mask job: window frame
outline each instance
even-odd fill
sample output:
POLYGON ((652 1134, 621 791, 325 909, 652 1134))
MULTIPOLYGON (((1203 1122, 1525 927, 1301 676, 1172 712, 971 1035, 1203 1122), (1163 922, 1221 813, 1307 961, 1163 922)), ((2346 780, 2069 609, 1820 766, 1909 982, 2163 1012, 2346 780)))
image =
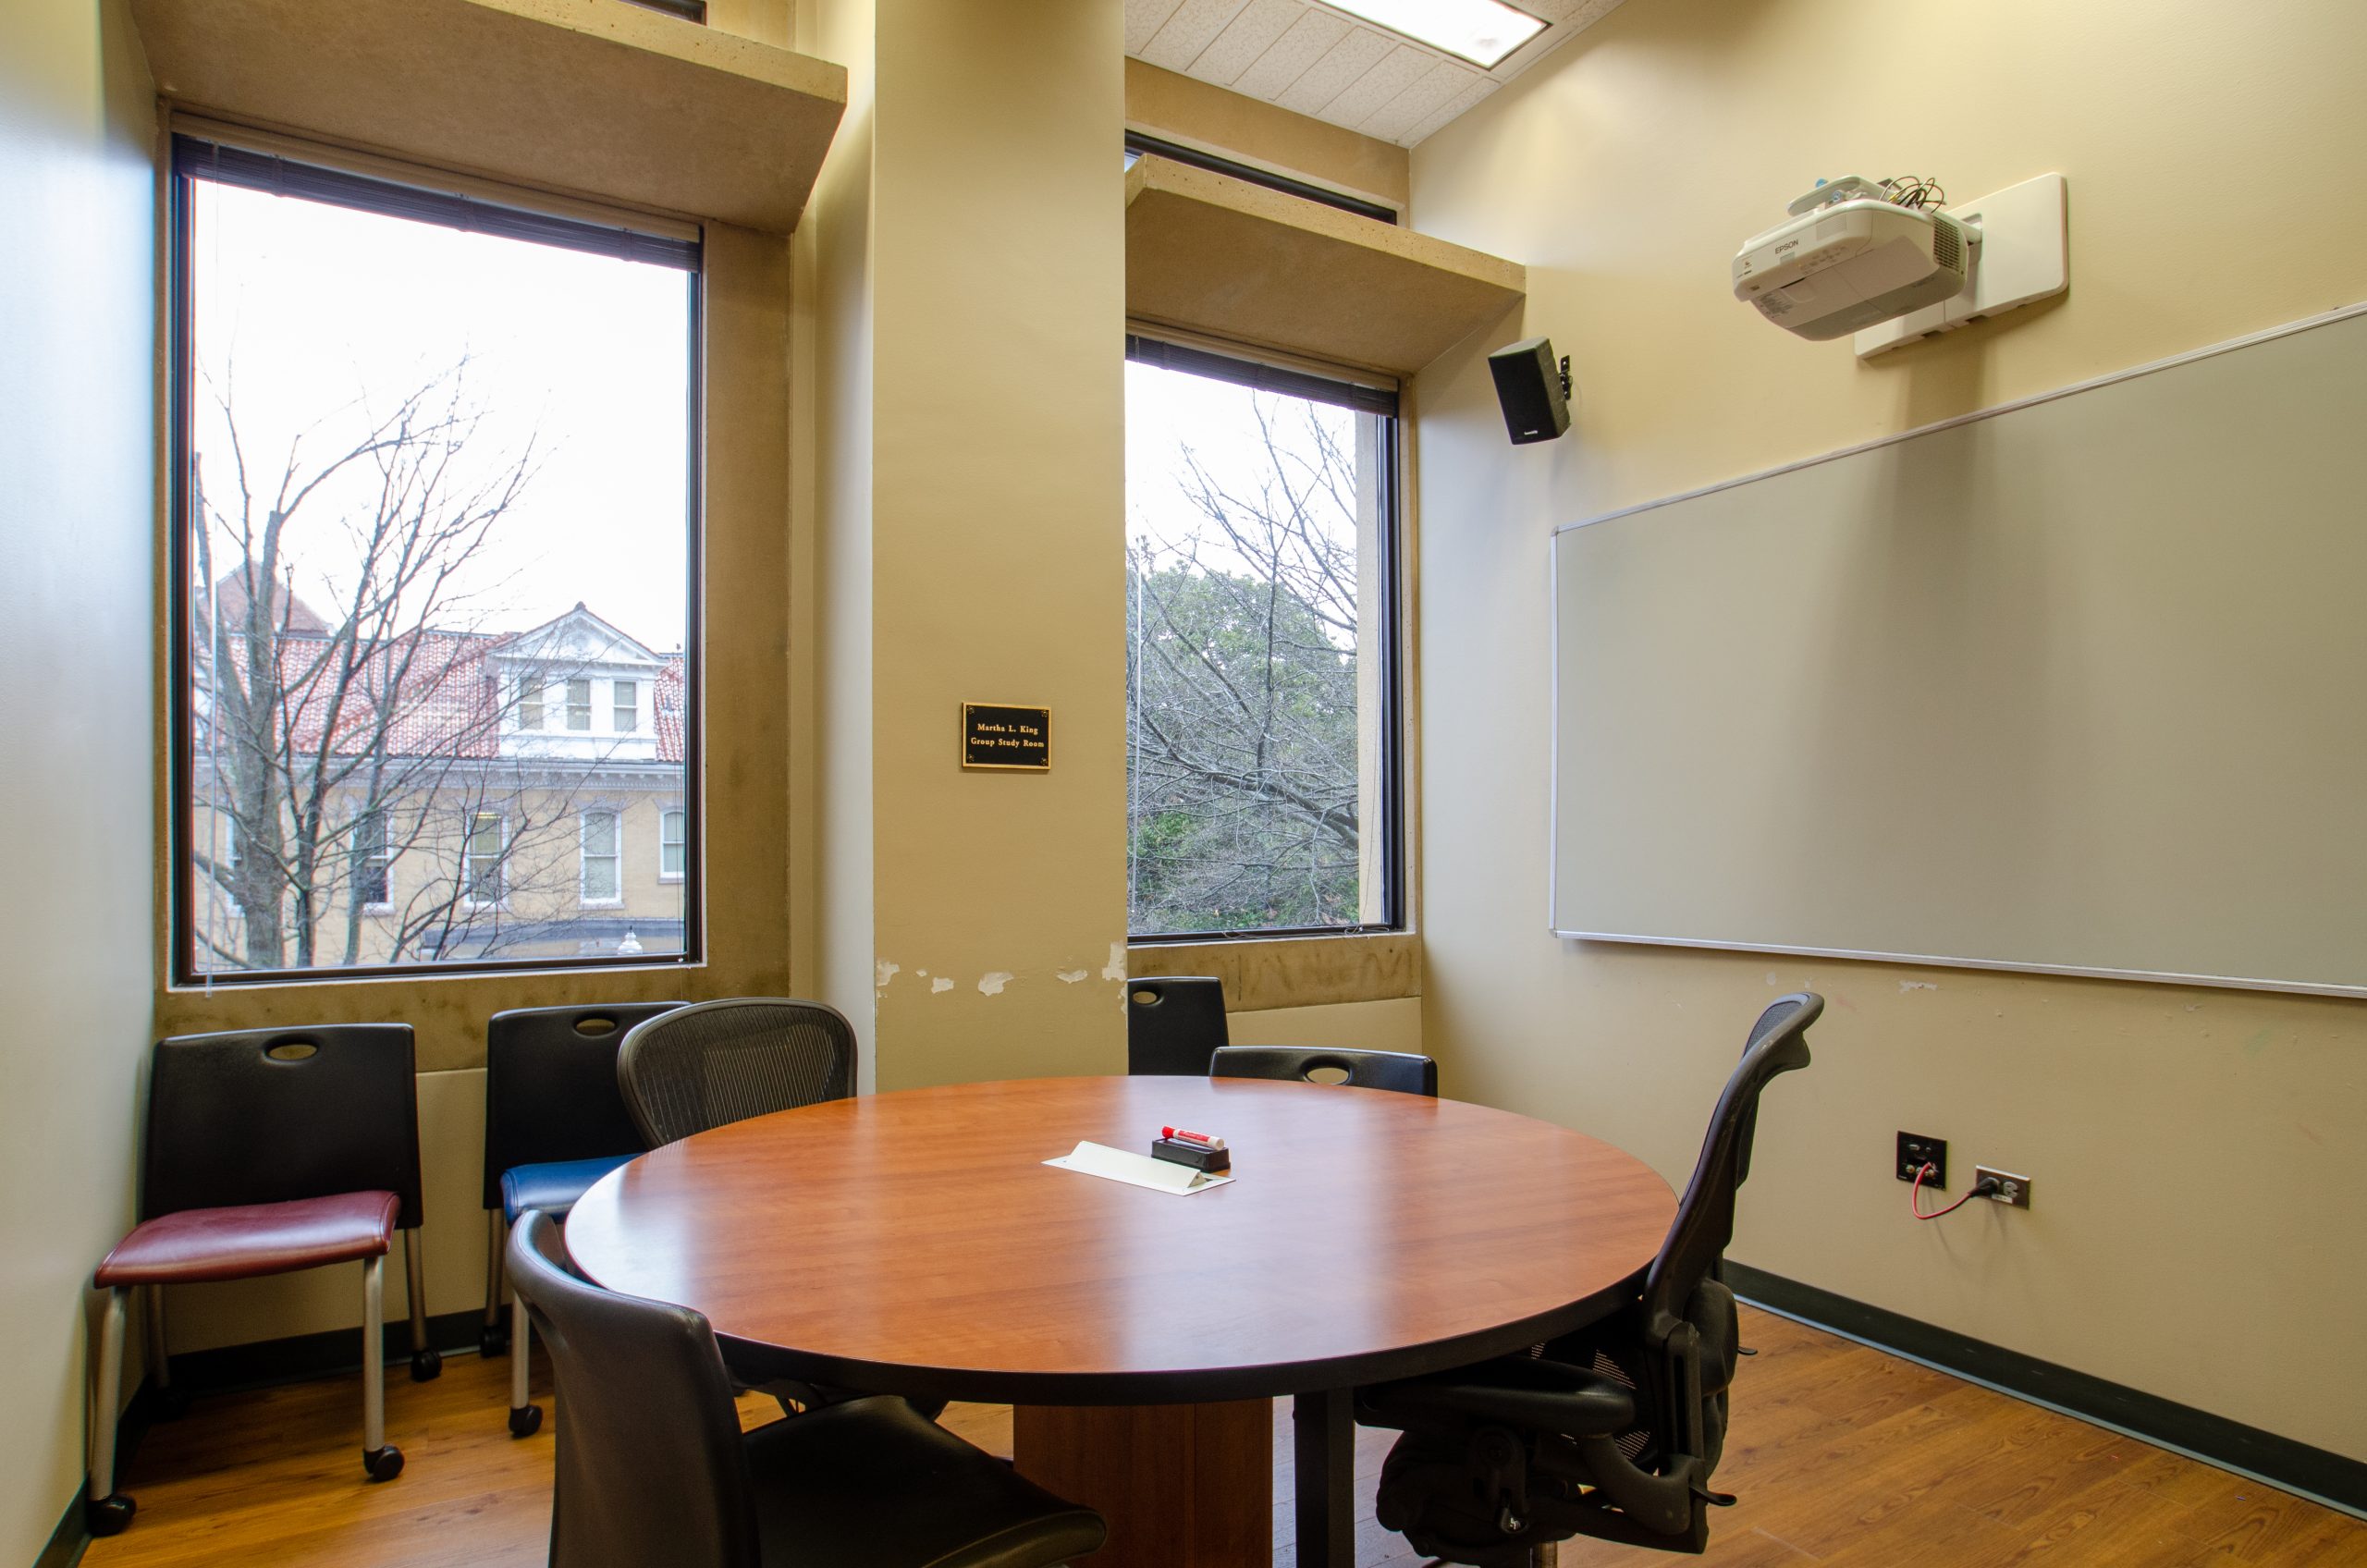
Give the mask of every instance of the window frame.
POLYGON ((642 682, 634 679, 617 678, 610 680, 610 714, 612 733, 621 736, 632 736, 641 733, 639 694, 642 682))
POLYGON ((578 809, 578 908, 608 911, 623 909, 626 903, 623 872, 623 811, 614 805, 595 804, 578 809), (606 818, 608 824, 608 850, 603 858, 610 864, 615 891, 612 897, 595 900, 589 894, 589 877, 593 858, 589 838, 594 818, 606 818))
POLYGON ((352 818, 351 830, 358 864, 374 873, 379 879, 379 898, 363 898, 358 878, 354 892, 359 908, 363 914, 390 913, 393 909, 391 867, 394 855, 391 825, 384 809, 357 815, 352 818), (361 841, 365 829, 374 827, 376 834, 374 848, 365 849, 361 841))
POLYGON ((511 847, 508 814, 472 806, 465 811, 458 877, 458 904, 466 911, 506 910, 509 893, 507 859, 511 847), (478 834, 488 822, 493 823, 497 840, 493 855, 494 896, 488 900, 478 897, 475 888, 478 834))
MULTIPOLYGON (((1128 947, 1173 947, 1400 934, 1410 930, 1407 870, 1406 778, 1408 717, 1405 699, 1408 631, 1404 616, 1404 413, 1402 394, 1368 374, 1341 367, 1334 375, 1257 357, 1252 349, 1223 352, 1128 325, 1125 359, 1258 390, 1330 403, 1380 418, 1376 482, 1380 561, 1377 566, 1383 626, 1380 679, 1382 716, 1379 774, 1383 838, 1380 858, 1383 882, 1382 920, 1333 925, 1186 932, 1135 932, 1129 914, 1128 947)), ((1130 823, 1127 851, 1130 865, 1133 852, 1130 823)))
POLYGON ((684 805, 660 806, 658 813, 659 840, 657 880, 661 885, 684 882, 689 863, 688 814, 684 805), (681 819, 684 831, 683 837, 669 841, 667 835, 668 823, 674 819, 681 819), (669 849, 676 851, 679 864, 670 873, 666 867, 667 852, 669 849))
MULTIPOLYGON (((703 840, 705 533, 706 263, 704 231, 674 218, 639 218, 628 211, 404 164, 271 132, 248 132, 217 121, 168 119, 162 158, 164 401, 169 473, 160 521, 164 592, 168 594, 166 724, 166 990, 363 980, 410 980, 588 970, 702 967, 708 958, 701 856, 692 851, 703 840), (384 215, 674 267, 685 276, 684 623, 681 701, 682 796, 685 845, 681 892, 680 951, 623 955, 420 959, 408 962, 245 970, 201 968, 198 960, 198 874, 190 857, 196 845, 190 604, 194 395, 195 184, 208 175, 221 181, 384 215)), ((460 897, 459 907, 472 911, 507 910, 506 865, 501 898, 490 905, 460 897)), ((651 680, 648 698, 654 729, 659 681, 651 680)), ((623 824, 619 813, 618 857, 621 892, 623 824)))

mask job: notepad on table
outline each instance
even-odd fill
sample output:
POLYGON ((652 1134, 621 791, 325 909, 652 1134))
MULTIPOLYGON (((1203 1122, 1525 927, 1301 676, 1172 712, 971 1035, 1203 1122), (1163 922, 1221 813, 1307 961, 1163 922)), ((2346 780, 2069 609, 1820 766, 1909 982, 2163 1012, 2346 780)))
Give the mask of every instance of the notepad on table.
POLYGON ((1202 1172, 1187 1166, 1084 1140, 1069 1154, 1042 1163, 1184 1196, 1233 1181, 1233 1174, 1202 1172))

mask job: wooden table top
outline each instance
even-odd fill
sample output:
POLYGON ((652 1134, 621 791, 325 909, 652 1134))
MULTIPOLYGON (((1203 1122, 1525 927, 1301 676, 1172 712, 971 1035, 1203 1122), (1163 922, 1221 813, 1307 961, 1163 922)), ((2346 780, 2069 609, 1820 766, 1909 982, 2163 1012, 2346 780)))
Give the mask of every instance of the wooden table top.
POLYGON ((1650 1167, 1610 1145, 1549 1123, 1464 1102, 1299 1083, 1149 1076, 1043 1079, 951 1085, 835 1101, 734 1124, 654 1151, 599 1182, 571 1210, 566 1242, 583 1273, 613 1291, 690 1305, 707 1317, 743 1370, 922 1395, 1039 1403, 1146 1403, 1255 1398, 1340 1387, 1458 1366, 1584 1325, 1633 1290, 1674 1219, 1675 1197, 1650 1167), (1189 1196, 1166 1194, 1042 1165, 1083 1139, 1141 1151, 1167 1122, 1225 1137, 1238 1180, 1189 1196))

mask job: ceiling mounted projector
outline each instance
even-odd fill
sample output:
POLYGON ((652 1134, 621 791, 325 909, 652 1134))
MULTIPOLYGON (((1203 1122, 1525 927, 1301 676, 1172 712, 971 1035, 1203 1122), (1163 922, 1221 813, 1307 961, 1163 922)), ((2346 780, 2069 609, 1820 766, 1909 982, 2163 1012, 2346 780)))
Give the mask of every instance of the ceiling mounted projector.
POLYGON ((1734 292, 1774 324, 1807 339, 1834 339, 1956 296, 1966 287, 1979 232, 1944 213, 1914 204, 1931 200, 1935 190, 1926 182, 1879 183, 1853 176, 1820 186, 1789 204, 1787 221, 1748 240, 1733 262, 1734 292))

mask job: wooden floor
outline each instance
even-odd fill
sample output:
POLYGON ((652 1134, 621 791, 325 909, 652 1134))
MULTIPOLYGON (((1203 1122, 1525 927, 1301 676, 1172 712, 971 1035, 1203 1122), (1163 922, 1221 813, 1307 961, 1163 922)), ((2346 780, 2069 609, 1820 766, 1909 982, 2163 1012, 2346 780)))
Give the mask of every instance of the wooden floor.
MULTIPOLYGON (((1738 1506, 1714 1514, 1708 1564, 1741 1568, 1827 1562, 1840 1568, 1981 1568, 2021 1562, 2152 1568, 2201 1563, 2367 1564, 2367 1524, 1768 1314, 1747 1312, 1744 1338, 1763 1353, 1744 1365, 1720 1485, 1741 1495, 1738 1506)), ((505 1430, 507 1363, 452 1356, 438 1382, 413 1386, 396 1366, 388 1375, 388 1433, 409 1458, 399 1479, 374 1487, 360 1474, 358 1385, 349 1378, 202 1400, 189 1417, 151 1431, 122 1483, 139 1499, 139 1516, 127 1535, 93 1544, 84 1561, 92 1568, 149 1568, 231 1562, 298 1568, 527 1568, 546 1562, 551 1431, 517 1442, 505 1430)), ((1420 1560, 1371 1519, 1372 1483, 1392 1434, 1363 1431, 1358 1443, 1361 1568, 1403 1568, 1420 1560)), ((945 1423, 990 1451, 1009 1452, 1010 1414, 999 1406, 953 1406, 945 1423)), ((1576 1540, 1561 1549, 1563 1568, 1622 1568, 1673 1560, 1639 1550, 1576 1540)), ((1277 1562, 1290 1562, 1287 1405, 1278 1406, 1277 1562)), ((547 1378, 538 1357, 537 1399, 549 1403, 547 1378)), ((773 1407, 749 1401, 750 1420, 773 1407)))

